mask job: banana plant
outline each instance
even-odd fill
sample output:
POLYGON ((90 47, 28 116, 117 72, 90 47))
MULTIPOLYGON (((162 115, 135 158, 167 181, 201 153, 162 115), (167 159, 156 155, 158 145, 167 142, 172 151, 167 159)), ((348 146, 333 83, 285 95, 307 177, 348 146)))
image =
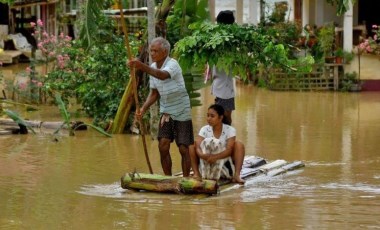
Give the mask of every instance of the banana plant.
POLYGON ((55 96, 57 105, 58 105, 61 115, 64 120, 63 124, 54 132, 54 134, 58 133, 63 127, 67 127, 69 131, 69 135, 72 136, 76 135, 75 134, 74 131, 80 127, 84 126, 88 126, 94 129, 98 132, 108 137, 113 137, 108 133, 106 132, 101 128, 97 126, 87 123, 82 123, 74 127, 71 126, 71 116, 69 112, 67 110, 65 104, 62 99, 60 94, 56 94, 55 96))
POLYGON ((103 0, 86 0, 88 1, 83 1, 81 10, 78 15, 79 15, 79 20, 81 24, 79 35, 79 37, 82 42, 83 46, 87 49, 99 39, 99 32, 101 31, 98 22, 99 22, 101 17, 105 17, 104 16, 101 12, 105 5, 103 4, 103 0))

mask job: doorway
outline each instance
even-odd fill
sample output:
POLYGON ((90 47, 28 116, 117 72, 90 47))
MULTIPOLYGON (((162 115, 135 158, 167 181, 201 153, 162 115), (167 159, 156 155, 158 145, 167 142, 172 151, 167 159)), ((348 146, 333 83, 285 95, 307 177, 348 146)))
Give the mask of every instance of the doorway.
POLYGON ((374 25, 380 25, 379 8, 380 10, 380 1, 366 0, 359 0, 358 3, 358 14, 359 24, 364 24, 366 25, 367 35, 369 36, 373 36, 372 27, 374 25))

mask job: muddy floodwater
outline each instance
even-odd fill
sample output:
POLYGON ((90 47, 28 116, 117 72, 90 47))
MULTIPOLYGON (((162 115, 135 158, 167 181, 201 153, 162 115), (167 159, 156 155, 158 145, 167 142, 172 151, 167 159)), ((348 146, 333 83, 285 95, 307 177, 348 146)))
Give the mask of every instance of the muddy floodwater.
MULTIPOLYGON (((236 110, 233 114, 233 124, 237 129, 238 138, 245 143, 247 155, 257 155, 270 160, 283 159, 288 161, 301 160, 306 164, 305 168, 272 178, 262 176, 249 181, 242 187, 238 187, 209 198, 170 194, 158 194, 125 190, 120 187, 120 177, 127 172, 149 172, 145 160, 141 138, 136 135, 118 135, 108 138, 90 130, 78 132, 73 138, 64 133, 54 137, 51 130, 43 130, 36 135, 0 135, 0 229, 380 229, 380 93, 371 92, 353 93, 329 92, 277 92, 237 83, 236 110)), ((208 106, 213 100, 209 87, 201 90, 203 106, 193 108, 194 127, 197 131, 206 122, 205 115, 208 106)), ((23 117, 39 120, 59 120, 58 108, 41 106, 38 112, 22 112, 23 117)), ((162 174, 156 140, 152 141, 148 136, 147 145, 154 172, 162 174)), ((180 171, 180 157, 176 148, 172 145, 173 172, 180 171)))

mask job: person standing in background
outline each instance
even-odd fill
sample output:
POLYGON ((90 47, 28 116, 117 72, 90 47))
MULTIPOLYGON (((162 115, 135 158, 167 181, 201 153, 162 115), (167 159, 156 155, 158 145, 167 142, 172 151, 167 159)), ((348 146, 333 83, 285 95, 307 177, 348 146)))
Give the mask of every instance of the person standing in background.
MULTIPOLYGON (((224 110, 225 110, 224 115, 226 124, 231 125, 232 123, 232 111, 235 110, 235 91, 234 80, 233 75, 232 77, 230 73, 226 73, 223 69, 219 69, 214 66, 212 70, 212 80, 213 78, 212 87, 212 93, 215 97, 215 104, 219 104, 219 105, 223 106, 224 110)), ((232 11, 228 10, 220 11, 216 19, 218 24, 232 24, 236 21, 232 11)))

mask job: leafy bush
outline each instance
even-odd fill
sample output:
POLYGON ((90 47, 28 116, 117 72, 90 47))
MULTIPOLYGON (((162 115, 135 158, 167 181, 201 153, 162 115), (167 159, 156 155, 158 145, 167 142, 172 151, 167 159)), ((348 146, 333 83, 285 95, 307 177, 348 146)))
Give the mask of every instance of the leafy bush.
POLYGON ((340 91, 350 91, 353 85, 360 83, 360 81, 358 77, 358 73, 354 71, 354 72, 345 73, 345 74, 341 82, 340 91))
MULTIPOLYGON (((107 122, 115 116, 118 107, 126 86, 129 80, 129 69, 126 65, 127 57, 126 50, 121 36, 114 36, 110 42, 92 45, 85 53, 78 42, 74 42, 72 47, 66 49, 65 52, 70 58, 66 63, 64 68, 56 68, 49 73, 46 79, 44 86, 46 90, 52 94, 58 92, 62 95, 62 99, 66 101, 73 97, 82 105, 82 109, 88 116, 93 117, 96 124, 107 122)), ((132 47, 138 47, 138 42, 132 38, 132 47)))
POLYGON ((189 68, 196 66, 203 66, 207 63, 211 66, 215 66, 228 72, 231 70, 234 75, 238 75, 245 80, 247 77, 247 70, 254 72, 258 70, 260 66, 265 66, 265 68, 291 68, 291 63, 288 57, 289 53, 288 47, 283 44, 279 44, 275 38, 267 32, 264 27, 244 26, 240 26, 236 24, 228 25, 216 25, 206 22, 202 23, 193 23, 189 28, 193 30, 192 34, 178 41, 174 50, 179 59, 181 66, 189 68))

